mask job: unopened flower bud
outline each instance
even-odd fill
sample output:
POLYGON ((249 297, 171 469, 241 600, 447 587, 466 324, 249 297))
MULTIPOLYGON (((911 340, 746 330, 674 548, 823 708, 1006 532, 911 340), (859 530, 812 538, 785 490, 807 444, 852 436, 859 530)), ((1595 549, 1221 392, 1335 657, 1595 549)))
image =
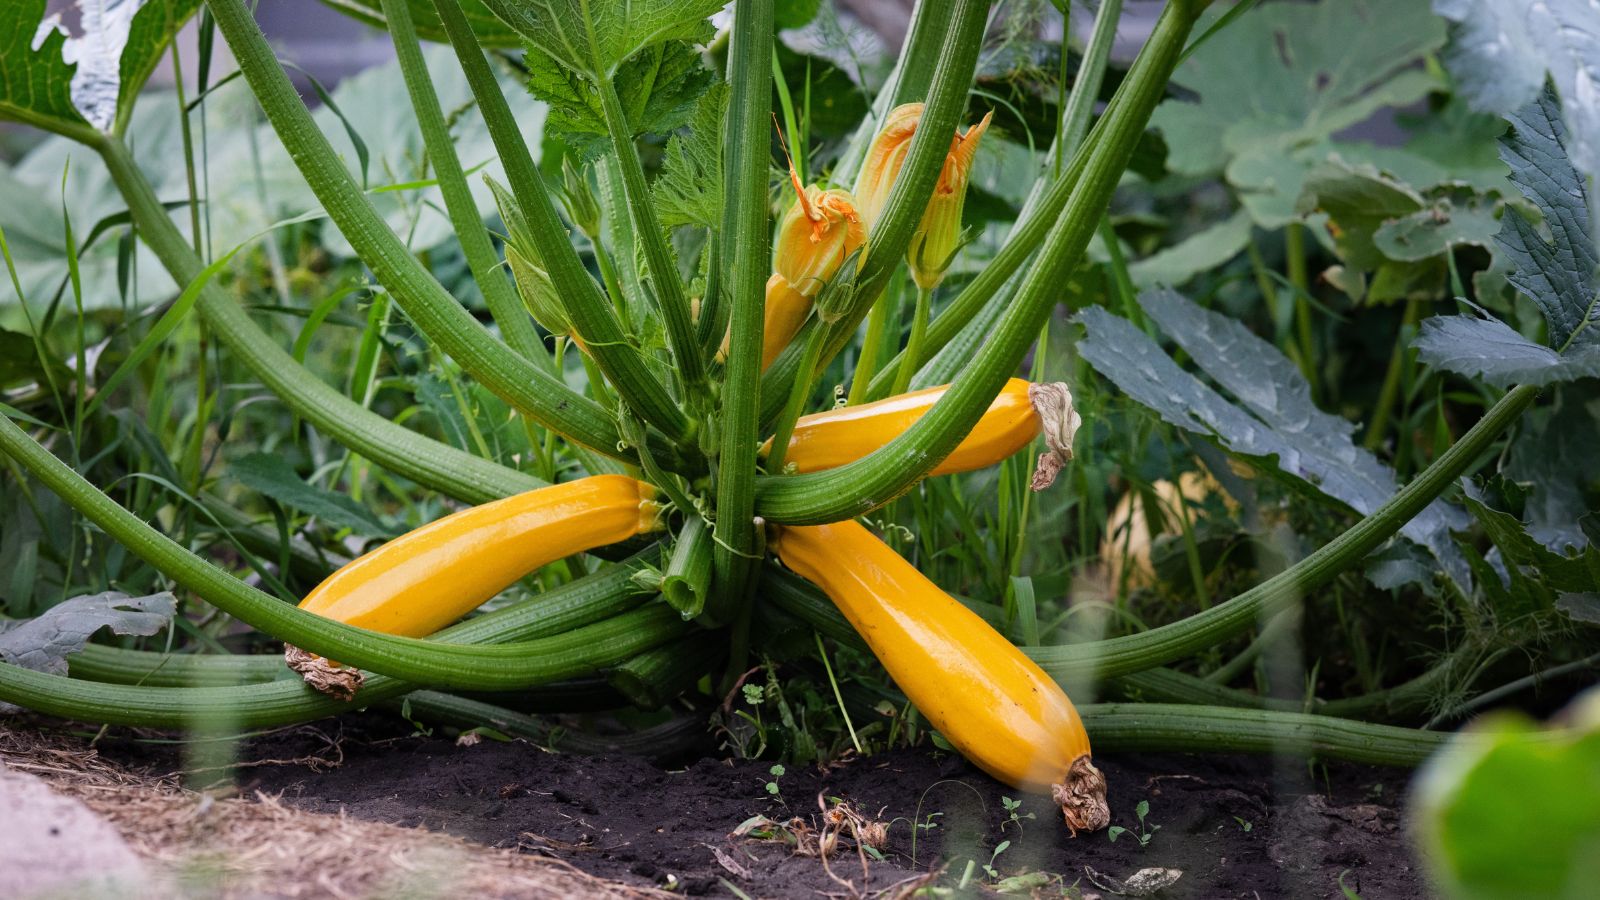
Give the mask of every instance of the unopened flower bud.
POLYGON ((587 177, 574 166, 569 156, 562 161, 563 182, 560 197, 569 218, 578 229, 592 241, 597 241, 600 231, 601 212, 587 177))
MULTIPOLYGON (((939 177, 917 229, 908 245, 907 258, 913 277, 919 287, 929 291, 941 281, 962 241, 961 220, 970 172, 979 142, 992 120, 992 111, 963 134, 954 135, 939 177)), ((904 163, 924 109, 920 102, 898 106, 889 114, 883 128, 874 139, 855 185, 857 208, 869 229, 875 227, 885 210, 892 187, 904 163)))

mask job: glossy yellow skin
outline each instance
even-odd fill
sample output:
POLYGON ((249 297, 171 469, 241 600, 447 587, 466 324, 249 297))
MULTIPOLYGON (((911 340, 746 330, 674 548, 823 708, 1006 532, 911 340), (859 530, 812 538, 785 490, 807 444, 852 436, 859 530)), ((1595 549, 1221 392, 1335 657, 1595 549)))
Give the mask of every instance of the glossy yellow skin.
POLYGON ((918 570, 854 521, 820 526, 780 528, 776 541, 779 556, 790 569, 819 586, 849 620, 915 707, 963 756, 1000 781, 1017 787, 1044 790, 1065 780, 1073 761, 1090 753, 1089 740, 1073 704, 1055 682, 1007 639, 921 574, 918 570))
MULTIPOLYGON (((784 461, 786 466, 792 462, 800 473, 836 468, 867 455, 905 431, 934 405, 948 385, 894 396, 878 401, 801 417, 796 424, 784 461)), ((930 474, 938 475, 969 471, 998 463, 1026 446, 1040 432, 1041 420, 1029 400, 1027 380, 1011 378, 970 433, 930 474)))
POLYGON ((454 513, 405 534, 348 563, 315 588, 300 604, 301 608, 344 623, 390 634, 420 638, 447 626, 527 574, 562 557, 623 540, 653 527, 656 511, 651 486, 621 475, 598 475, 523 493, 454 513))

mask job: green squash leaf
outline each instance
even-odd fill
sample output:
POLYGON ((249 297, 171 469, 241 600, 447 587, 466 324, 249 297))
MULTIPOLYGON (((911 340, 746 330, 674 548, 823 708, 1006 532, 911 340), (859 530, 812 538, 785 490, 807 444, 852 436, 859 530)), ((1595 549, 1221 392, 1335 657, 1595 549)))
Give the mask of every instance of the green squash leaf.
POLYGON ((70 34, 60 25, 60 13, 45 17, 46 0, 16 0, 0 6, 0 118, 19 121, 52 131, 70 133, 89 127, 107 132, 126 120, 137 96, 174 34, 198 8, 201 0, 123 0, 77 0, 79 35, 70 34))
POLYGON ((1536 98, 1549 74, 1564 100, 1563 110, 1572 133, 1568 148, 1579 168, 1592 173, 1600 169, 1600 106, 1593 101, 1594 86, 1600 82, 1600 25, 1592 3, 1582 0, 1434 0, 1434 11, 1452 22, 1450 43, 1443 58, 1460 91, 1475 109, 1507 116, 1536 98))
POLYGON ((1592 233, 1586 180, 1570 162, 1566 149, 1567 134, 1554 90, 1547 90, 1512 117, 1512 132, 1502 139, 1504 159, 1511 168, 1513 181, 1540 213, 1549 237, 1513 207, 1506 210, 1497 239, 1498 249, 1511 266, 1506 280, 1538 306, 1548 326, 1548 347, 1537 344, 1497 320, 1467 316, 1435 317, 1424 321, 1414 344, 1423 362, 1503 386, 1519 382, 1543 384, 1600 376, 1600 296, 1597 292, 1596 269, 1600 263, 1592 233))
POLYGON ((1502 475, 1524 492, 1523 518, 1530 534, 1544 546, 1563 554, 1570 548, 1582 548, 1590 542, 1579 522, 1594 506, 1585 497, 1585 486, 1600 482, 1600 456, 1593 449, 1600 446, 1600 381, 1555 390, 1553 402, 1525 414, 1524 430, 1512 444, 1502 475))
POLYGON ((628 3, 597 2, 593 0, 484 0, 486 6, 532 45, 530 57, 544 55, 538 65, 567 68, 593 82, 614 76, 623 62, 649 46, 672 40, 703 41, 711 32, 707 17, 724 6, 723 0, 634 0, 628 3))
MULTIPOLYGON (((695 102, 711 83, 714 76, 692 45, 682 41, 668 41, 648 48, 624 62, 615 75, 615 84, 632 136, 648 133, 664 133, 686 124, 694 113, 695 102)), ((551 106, 546 128, 582 160, 592 160, 609 148, 609 140, 598 93, 590 81, 530 47, 525 57, 530 92, 551 106)))
POLYGON ((687 127, 672 137, 666 148, 661 174, 653 186, 653 194, 662 225, 667 228, 690 225, 715 228, 721 220, 723 200, 723 173, 721 139, 728 98, 727 85, 718 83, 702 96, 687 127))
POLYGON ((1435 80, 1416 65, 1445 42, 1444 24, 1430 13, 1427 0, 1342 0, 1334 3, 1261 5, 1208 40, 1175 74, 1175 80, 1199 94, 1199 103, 1173 99, 1159 106, 1152 121, 1164 134, 1169 148, 1168 167, 1184 175, 1221 174, 1230 159, 1244 152, 1280 153, 1320 141, 1367 118, 1378 109, 1415 102, 1435 86, 1435 80))
MULTIPOLYGON (((1354 424, 1315 407, 1309 385, 1293 362, 1235 320, 1202 308, 1171 290, 1155 290, 1139 296, 1144 312, 1238 403, 1233 402, 1181 367, 1140 329, 1096 306, 1083 311, 1079 317, 1089 333, 1077 346, 1084 359, 1127 394, 1178 428, 1215 438, 1226 450, 1264 463, 1364 515, 1376 510, 1398 490, 1394 471, 1351 440, 1354 424)), ((1465 563, 1448 533, 1468 523, 1461 511, 1437 500, 1403 527, 1402 535, 1426 548, 1448 575, 1464 586, 1471 580, 1465 563)))

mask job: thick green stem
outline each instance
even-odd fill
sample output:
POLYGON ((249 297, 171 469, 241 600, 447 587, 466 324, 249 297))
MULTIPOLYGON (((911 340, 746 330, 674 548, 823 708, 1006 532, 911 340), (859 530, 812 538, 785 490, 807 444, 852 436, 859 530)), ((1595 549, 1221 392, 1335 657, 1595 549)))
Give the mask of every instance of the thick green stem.
POLYGON ((1079 711, 1097 753, 1161 751, 1270 753, 1342 760, 1366 764, 1415 767, 1452 739, 1452 735, 1310 714, 1187 705, 1114 703, 1082 706, 1079 711))
POLYGON ((1227 685, 1232 683, 1255 665, 1265 649, 1276 642, 1286 633, 1297 630, 1300 618, 1293 610, 1286 610, 1276 614, 1265 621, 1257 635, 1243 651, 1207 675, 1204 680, 1217 685, 1227 685))
POLYGON ((1395 721, 1413 718, 1427 709, 1430 703, 1449 687, 1450 683, 1469 656, 1458 652, 1417 677, 1391 687, 1359 695, 1332 700, 1313 699, 1308 701, 1269 697, 1235 688, 1169 668, 1160 667, 1122 676, 1111 682, 1114 692, 1123 698, 1145 702, 1179 703, 1309 713, 1325 716, 1395 721))
POLYGON ((891 394, 904 393, 908 388, 913 373, 919 368, 924 359, 924 341, 928 325, 932 291, 918 286, 912 324, 907 343, 903 352, 908 364, 901 367, 895 378, 891 394))
POLYGON ((652 286, 682 383, 692 391, 704 389, 705 370, 687 298, 663 229, 659 222, 633 137, 612 80, 602 79, 597 86, 609 135, 619 163, 627 204, 631 212, 636 236, 644 252, 647 279, 652 286))
MULTIPOLYGON (((1056 165, 1076 152, 1088 130, 1093 109, 1101 88, 1110 51, 1114 41, 1122 7, 1122 0, 1102 0, 1095 18, 1091 35, 1078 71, 1078 75, 1062 114, 1060 130, 1056 143, 1056 165)), ((1065 60, 1067 35, 1064 28, 1062 54, 1065 60)))
POLYGON ((901 435, 868 456, 833 470, 782 478, 765 478, 758 486, 758 512, 769 521, 786 524, 820 524, 862 515, 896 498, 945 458, 975 425, 1014 372, 1054 306, 1061 286, 1084 250, 1153 109, 1164 94, 1166 82, 1192 26, 1195 12, 1189 3, 1172 3, 1166 7, 1124 85, 1125 100, 1104 117, 1105 134, 1092 147, 1085 168, 1035 265, 996 330, 972 364, 929 411, 901 435))
POLYGON ((441 644, 383 634, 346 625, 291 606, 245 583, 191 553, 113 501, 30 438, 8 418, 0 417, 0 451, 14 458, 67 503, 132 552, 183 587, 198 594, 219 609, 269 635, 326 658, 420 684, 478 690, 508 690, 586 673, 621 661, 683 633, 686 627, 679 616, 664 604, 653 604, 607 621, 536 641, 490 647, 441 644))
MULTIPOLYGON (((218 286, 211 284, 201 290, 195 307, 227 349, 295 413, 353 451, 421 485, 469 503, 482 503, 545 485, 532 475, 486 460, 415 433, 359 405, 309 372, 248 317, 242 306, 218 286)), ((140 235, 178 284, 190 284, 206 267, 175 226, 122 141, 105 136, 90 144, 99 152, 124 199, 140 235)))
POLYGON ((679 533, 666 567, 662 574, 661 592, 666 601, 684 617, 690 619, 699 616, 703 610, 711 585, 714 546, 710 524, 691 508, 688 512, 688 519, 679 533))
POLYGON ((727 287, 731 302, 730 332, 722 399, 722 439, 718 465, 715 563, 713 589, 703 614, 709 623, 727 624, 744 608, 759 542, 753 519, 755 469, 758 445, 764 290, 769 271, 769 241, 768 154, 759 150, 769 146, 773 0, 740 0, 736 3, 730 58, 731 95, 728 117, 730 143, 741 148, 730 171, 728 238, 724 263, 732 270, 727 287))
POLYGON ((721 641, 704 634, 692 634, 683 639, 636 656, 613 669, 608 676, 611 685, 635 705, 646 710, 660 709, 692 688, 718 664, 726 648, 721 641))
POLYGON ((210 8, 258 102, 311 189, 354 249, 399 303, 419 330, 491 391, 534 420, 596 451, 616 455, 619 439, 615 421, 600 407, 494 339, 437 281, 385 224, 319 129, 289 81, 243 0, 211 0, 210 8))
POLYGON ((482 293, 493 318, 513 349, 549 370, 553 370, 553 362, 508 276, 501 270, 499 258, 471 194, 420 47, 407 0, 382 0, 383 12, 424 141, 427 156, 434 169, 447 212, 471 272, 482 293))
MULTIPOLYGON (((659 548, 654 546, 626 560, 523 601, 459 622, 428 637, 430 641, 463 644, 502 644, 554 635, 627 613, 643 604, 651 594, 638 585, 634 576, 659 560, 659 548)), ((74 678, 152 686, 228 686, 275 680, 287 670, 281 654, 201 655, 128 650, 91 644, 69 658, 70 671, 74 678)))

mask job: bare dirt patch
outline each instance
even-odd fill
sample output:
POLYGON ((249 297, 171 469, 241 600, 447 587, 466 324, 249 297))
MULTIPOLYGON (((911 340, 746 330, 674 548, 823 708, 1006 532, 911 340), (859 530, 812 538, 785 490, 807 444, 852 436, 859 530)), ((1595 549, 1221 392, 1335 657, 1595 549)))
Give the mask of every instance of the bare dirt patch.
MULTIPOLYGON (((1109 778, 1114 824, 1131 830, 1112 843, 1105 833, 1070 838, 1043 797, 1019 796, 951 755, 924 750, 892 752, 831 767, 784 773, 776 797, 767 791, 771 763, 701 758, 660 763, 629 756, 587 757, 552 753, 528 743, 485 740, 462 746, 442 730, 424 738, 392 719, 356 715, 253 739, 239 747, 242 761, 302 760, 237 770, 240 791, 280 799, 247 804, 261 818, 313 813, 334 838, 357 822, 377 822, 412 841, 426 828, 480 845, 497 860, 558 861, 590 874, 643 888, 668 887, 691 895, 773 897, 906 893, 934 873, 942 886, 957 883, 971 862, 971 887, 1021 876, 1044 897, 1075 884, 1082 895, 1114 896, 1109 889, 1146 868, 1173 868, 1184 873, 1161 897, 1231 898, 1344 897, 1340 882, 1367 900, 1426 897, 1428 892, 1400 824, 1408 771, 1249 756, 1131 755, 1096 759, 1109 778), (889 823, 880 859, 858 853, 846 829, 828 862, 797 852, 796 842, 755 840, 732 834, 755 815, 820 831, 827 827, 825 808, 842 799, 866 821, 889 823), (1147 844, 1141 845, 1135 808, 1148 801, 1147 844), (1022 800, 1015 822, 1001 797, 1022 800)), ((173 766, 171 747, 117 738, 100 742, 103 755, 153 770, 173 766)), ((363 884, 376 884, 396 866, 377 858, 363 884)), ((493 884, 494 870, 484 869, 479 884, 493 884)), ((537 869, 540 878, 560 875, 557 869, 537 869)))

